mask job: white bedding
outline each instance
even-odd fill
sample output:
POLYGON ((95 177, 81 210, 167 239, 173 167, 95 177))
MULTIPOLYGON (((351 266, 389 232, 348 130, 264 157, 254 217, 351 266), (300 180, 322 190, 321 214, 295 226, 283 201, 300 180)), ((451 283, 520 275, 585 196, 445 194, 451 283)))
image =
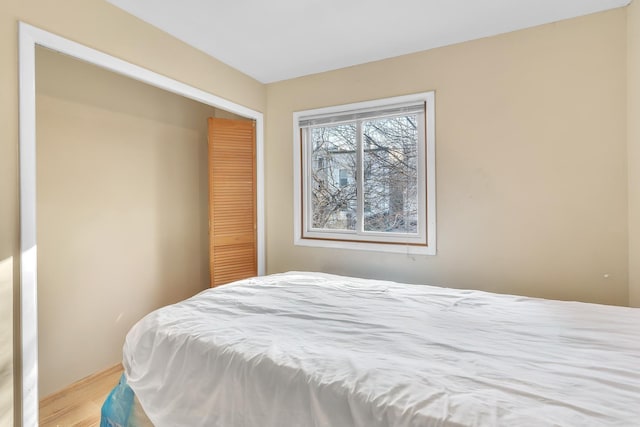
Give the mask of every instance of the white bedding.
POLYGON ((171 426, 207 427, 366 426, 640 426, 640 309, 535 299, 471 291, 350 278, 324 274, 292 272, 241 281, 205 291, 188 300, 155 311, 136 324, 128 334, 124 347, 124 365, 128 381, 155 427, 171 426))

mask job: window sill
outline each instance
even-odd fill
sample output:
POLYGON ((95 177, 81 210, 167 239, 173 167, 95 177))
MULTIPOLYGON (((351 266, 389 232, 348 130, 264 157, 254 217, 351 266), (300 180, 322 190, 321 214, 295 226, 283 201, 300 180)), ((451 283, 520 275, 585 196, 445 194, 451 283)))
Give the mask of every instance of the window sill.
POLYGON ((410 255, 436 255, 436 250, 435 246, 423 246, 396 244, 357 242, 298 238, 293 241, 296 246, 303 246, 323 248, 369 251, 393 253, 400 253, 410 255))

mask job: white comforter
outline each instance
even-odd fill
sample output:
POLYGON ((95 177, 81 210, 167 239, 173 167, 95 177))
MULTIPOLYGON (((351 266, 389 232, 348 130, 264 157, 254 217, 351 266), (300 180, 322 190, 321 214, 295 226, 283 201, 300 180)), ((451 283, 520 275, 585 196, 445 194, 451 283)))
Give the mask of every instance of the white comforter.
POLYGON ((189 300, 152 312, 130 330, 124 348, 124 365, 128 381, 152 422, 158 427, 184 427, 391 426, 640 426, 640 309, 543 300, 479 292, 349 278, 324 274, 294 272, 246 280, 205 291, 189 300))

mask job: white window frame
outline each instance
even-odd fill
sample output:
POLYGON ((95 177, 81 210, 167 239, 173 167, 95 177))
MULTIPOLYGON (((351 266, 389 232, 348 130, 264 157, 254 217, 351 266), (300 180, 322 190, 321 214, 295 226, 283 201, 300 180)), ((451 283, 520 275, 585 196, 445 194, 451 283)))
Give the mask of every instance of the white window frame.
POLYGON ((436 255, 436 249, 435 138, 435 93, 431 91, 422 93, 302 111, 293 112, 294 194, 294 245, 305 246, 402 253, 421 255, 436 255), (304 141, 300 120, 342 114, 353 111, 384 109, 386 107, 417 103, 425 103, 425 121, 424 144, 419 144, 418 157, 424 161, 418 167, 419 193, 426 197, 419 197, 419 232, 415 235, 408 235, 400 233, 381 233, 367 232, 366 236, 357 232, 343 231, 335 232, 315 229, 311 227, 309 203, 307 198, 311 190, 309 177, 305 175, 303 162, 309 162, 302 145, 304 141))

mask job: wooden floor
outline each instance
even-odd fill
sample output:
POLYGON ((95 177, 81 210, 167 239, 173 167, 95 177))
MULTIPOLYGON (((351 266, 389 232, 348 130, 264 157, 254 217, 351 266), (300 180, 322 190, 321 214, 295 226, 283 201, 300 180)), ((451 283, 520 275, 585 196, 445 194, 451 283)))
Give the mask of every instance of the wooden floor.
POLYGON ((44 398, 40 402, 39 423, 40 427, 63 427, 72 426, 81 427, 100 426, 100 411, 103 403, 108 394, 118 382, 123 371, 122 366, 119 364, 113 367, 85 378, 73 384, 58 392, 44 398))

